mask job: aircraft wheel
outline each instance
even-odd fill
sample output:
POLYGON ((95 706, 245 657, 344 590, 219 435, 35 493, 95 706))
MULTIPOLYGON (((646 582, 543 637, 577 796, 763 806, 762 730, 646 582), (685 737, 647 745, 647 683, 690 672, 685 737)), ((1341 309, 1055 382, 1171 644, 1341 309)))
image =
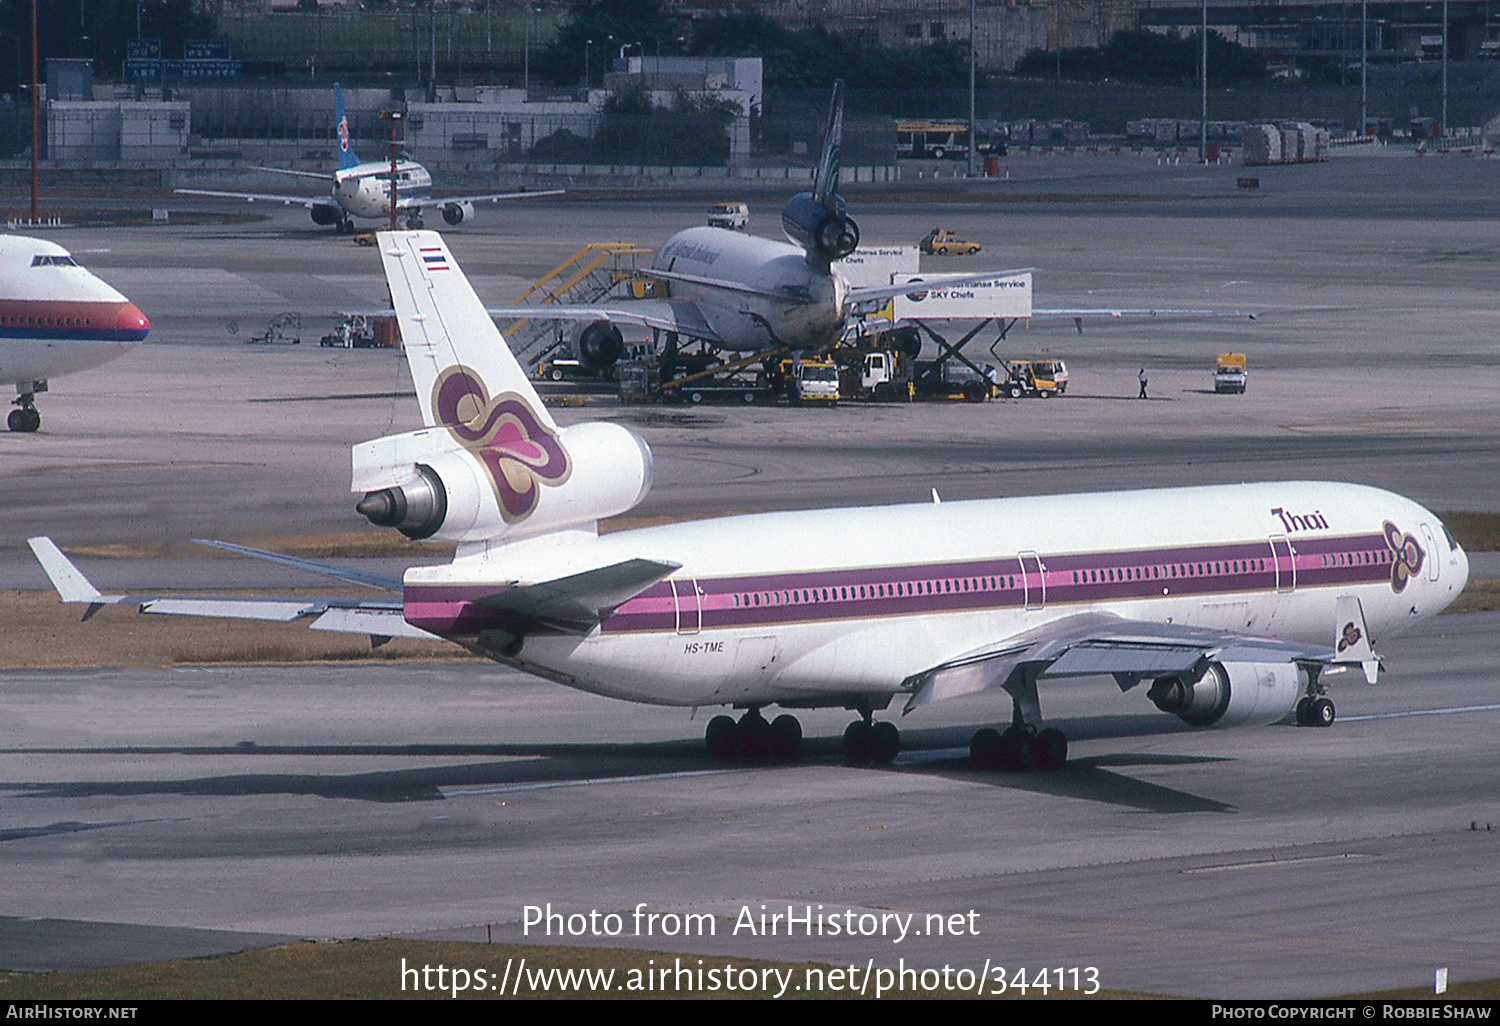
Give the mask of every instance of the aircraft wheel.
POLYGON ((703 393, 698 391, 692 391, 688 397, 690 402, 695 405, 698 405, 702 403, 704 399, 703 393))
POLYGON ((1001 734, 992 728, 982 728, 976 732, 971 741, 970 750, 970 760, 975 769, 990 770, 1000 767, 1001 734))
POLYGON ((1001 736, 1000 764, 1003 769, 1013 772, 1023 772, 1035 768, 1037 760, 1037 751, 1036 740, 1026 728, 1012 725, 1001 736))
POLYGON ((719 715, 712 718, 707 725, 705 732, 705 743, 709 756, 716 760, 726 760, 732 758, 736 753, 739 732, 736 722, 728 715, 719 715))
POLYGON ((1295 710, 1295 720, 1298 726, 1313 726, 1311 707, 1314 699, 1310 696, 1305 696, 1296 703, 1295 710))
POLYGON ((1314 699, 1309 708, 1309 721, 1311 725, 1319 727, 1329 727, 1335 722, 1336 712, 1333 702, 1325 697, 1314 699))
POLYGON ((769 749, 772 760, 777 762, 792 763, 799 760, 803 733, 800 723, 793 715, 782 714, 769 724, 769 749))
POLYGON ((881 721, 871 725, 868 751, 870 761, 877 765, 888 765, 893 762, 901 747, 899 729, 888 721, 881 721))
POLYGON ((737 725, 738 754, 746 761, 760 761, 769 754, 771 745, 771 729, 758 710, 752 710, 744 714, 737 725))
POLYGON ((414 216, 406 219, 405 226, 408 230, 419 230, 423 228, 423 220, 418 216, 414 216))
POLYGON ((1065 734, 1054 728, 1048 728, 1041 731, 1035 739, 1036 764, 1039 769, 1046 770, 1060 769, 1067 762, 1068 744, 1065 734))
POLYGON ((10 431, 21 433, 35 432, 40 426, 40 414, 33 408, 19 408, 10 412, 7 419, 7 424, 10 431))
POLYGON ((562 381, 564 377, 563 371, 559 368, 553 368, 549 373, 550 379, 555 382, 562 381))
POLYGON ((871 739, 872 727, 861 719, 851 723, 844 733, 843 744, 846 757, 851 764, 858 765, 871 759, 871 739))

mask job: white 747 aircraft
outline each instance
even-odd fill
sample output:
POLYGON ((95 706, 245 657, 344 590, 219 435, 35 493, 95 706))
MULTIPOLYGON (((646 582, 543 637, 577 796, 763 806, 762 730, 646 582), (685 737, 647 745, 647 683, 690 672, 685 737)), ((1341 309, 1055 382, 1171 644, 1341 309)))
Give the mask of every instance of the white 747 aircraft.
POLYGON ((30 542, 64 601, 96 605, 130 601, 146 612, 312 621, 313 628, 392 636, 443 637, 507 665, 599 694, 650 704, 745 708, 740 720, 716 715, 706 731, 714 755, 795 759, 802 728, 789 713, 767 723, 762 708, 844 707, 860 714, 843 738, 850 760, 889 762, 900 749, 895 725, 871 717, 899 697, 908 711, 935 700, 999 687, 1012 701, 1009 727, 977 731, 971 753, 980 766, 1056 768, 1066 761, 1067 740, 1041 720, 1038 689, 1048 678, 1103 675, 1196 726, 1266 725, 1295 713, 1299 724, 1328 726, 1335 716, 1325 685, 1336 670, 1359 669, 1372 681, 1380 664, 1370 644, 1437 614, 1462 590, 1468 575, 1467 558, 1434 514, 1400 495, 1349 483, 1293 482, 759 514, 598 535, 597 522, 639 504, 651 484, 652 460, 645 442, 623 425, 598 422, 556 425, 441 239, 433 232, 380 233, 379 246, 426 426, 355 446, 352 489, 366 518, 410 536, 457 542, 452 564, 412 567, 401 581, 216 542, 219 546, 387 589, 391 597, 250 600, 101 595, 47 538, 30 542), (872 559, 893 536, 907 541, 900 556, 872 559))

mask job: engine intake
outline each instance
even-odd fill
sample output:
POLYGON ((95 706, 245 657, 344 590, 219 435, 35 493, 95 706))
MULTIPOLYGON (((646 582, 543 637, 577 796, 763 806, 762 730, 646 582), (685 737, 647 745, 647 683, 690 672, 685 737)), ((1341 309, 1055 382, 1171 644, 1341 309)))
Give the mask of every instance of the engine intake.
POLYGON ((1164 677, 1154 680, 1147 696, 1163 711, 1175 714, 1185 722, 1198 727, 1262 726, 1278 722, 1291 712, 1303 691, 1299 668, 1290 663, 1209 663, 1198 679, 1190 681, 1180 677, 1164 677))
POLYGON ((622 333, 619 328, 607 321, 600 320, 587 325, 579 335, 578 348, 580 358, 591 367, 600 370, 606 369, 618 361, 624 351, 624 342, 622 333))
POLYGON ((800 193, 791 198, 783 209, 782 219, 784 232, 791 241, 829 261, 841 259, 854 253, 860 241, 860 233, 856 222, 845 213, 842 200, 835 196, 836 204, 834 209, 816 201, 811 193, 800 193))
POLYGON ((467 219, 472 219, 474 215, 474 208, 472 203, 466 202, 452 202, 444 204, 441 208, 441 214, 445 223, 451 226, 457 226, 467 219))
POLYGON ((310 217, 314 224, 321 226, 329 226, 339 223, 343 218, 343 212, 339 207, 328 204, 315 204, 309 208, 310 217))

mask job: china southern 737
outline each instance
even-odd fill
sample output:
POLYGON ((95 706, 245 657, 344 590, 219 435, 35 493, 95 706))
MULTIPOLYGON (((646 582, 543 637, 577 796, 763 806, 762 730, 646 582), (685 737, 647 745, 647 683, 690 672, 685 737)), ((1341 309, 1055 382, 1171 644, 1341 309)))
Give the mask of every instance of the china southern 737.
MULTIPOLYGON (((360 161, 351 147, 349 127, 338 82, 334 84, 336 132, 339 151, 339 168, 332 174, 259 166, 255 170, 318 180, 330 184, 330 194, 322 196, 241 192, 190 188, 174 189, 180 194, 296 204, 308 207, 313 224, 335 227, 341 234, 355 231, 355 219, 389 219, 392 181, 391 161, 360 161)), ((438 209, 445 223, 453 227, 473 218, 475 203, 559 195, 565 190, 524 191, 441 197, 431 196, 432 175, 423 165, 402 157, 395 166, 397 214, 408 228, 421 228, 423 209, 438 209)))
POLYGON ((1304 481, 756 514, 598 534, 598 521, 634 508, 650 489, 653 459, 644 440, 622 425, 595 421, 559 426, 541 402, 440 236, 429 231, 380 234, 381 254, 421 408, 423 427, 354 446, 352 487, 364 517, 412 537, 457 543, 451 563, 411 567, 400 581, 239 547, 238 551, 383 588, 389 597, 226 599, 101 595, 46 537, 30 542, 64 601, 86 604, 135 603, 145 612, 311 621, 313 628, 392 636, 444 638, 499 662, 573 687, 637 703, 743 710, 710 719, 705 740, 714 756, 796 759, 802 740, 794 710, 832 706, 856 713, 843 740, 851 761, 890 762, 901 748, 897 728, 875 715, 897 702, 908 712, 952 696, 989 691, 1009 706, 970 743, 975 764, 1016 770, 1062 766, 1069 742, 1041 713, 1049 679, 1093 676, 1199 728, 1266 725, 1286 719, 1324 728, 1335 720, 1327 685, 1345 672, 1373 680, 1380 664, 1372 645, 1436 615, 1460 593, 1468 576, 1467 556, 1433 513, 1407 498, 1363 485, 1304 481))

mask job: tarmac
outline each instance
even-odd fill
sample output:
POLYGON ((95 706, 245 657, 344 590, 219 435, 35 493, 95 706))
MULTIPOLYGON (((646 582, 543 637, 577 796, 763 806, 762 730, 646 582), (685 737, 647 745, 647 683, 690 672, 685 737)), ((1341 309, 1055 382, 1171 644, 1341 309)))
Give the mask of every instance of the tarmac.
MULTIPOLYGON (((1216 997, 1299 997, 1428 984, 1440 966, 1456 981, 1500 976, 1500 668, 1492 645, 1500 614, 1469 612, 1380 644, 1389 666, 1379 685, 1342 685, 1334 728, 1192 732, 1104 679, 1045 688, 1042 707, 1074 740, 1068 769, 1051 775, 976 774, 963 759, 969 734, 1008 712, 981 698, 930 706, 901 723, 906 750, 892 769, 850 769, 836 755, 845 713, 803 713, 809 757, 793 768, 719 767, 701 754, 702 715, 625 705, 475 663, 1 671, 0 760, 0 967, 41 970, 238 950, 289 937, 459 937, 618 944, 650 950, 895 966, 1094 967, 1110 989, 1216 997), (765 937, 729 932, 742 908, 977 913, 977 936, 765 937), (521 931, 527 904, 573 911, 649 909, 714 915, 714 936, 547 937, 521 931)), ((1397 490, 1438 511, 1500 512, 1500 373, 1497 368, 1498 165, 1483 159, 1347 156, 1319 166, 1258 169, 1259 189, 1237 188, 1243 168, 1161 167, 1137 157, 1012 158, 1010 181, 849 197, 868 242, 913 242, 936 224, 983 242, 983 255, 924 264, 924 269, 1036 266, 1036 305, 1206 307, 1258 316, 1018 325, 994 354, 1064 356, 1073 378, 1061 399, 838 409, 622 407, 605 396, 555 411, 559 419, 617 418, 641 432, 656 453, 656 485, 634 515, 653 517, 969 497, 1287 478, 1350 480, 1397 490), (1211 394, 1213 355, 1247 352, 1251 377, 1244 397, 1211 394), (1147 367, 1152 399, 1134 399, 1139 367, 1147 367)), ((112 365, 53 382, 37 435, 0 435, 0 588, 45 588, 23 539, 46 532, 63 544, 165 546, 170 557, 79 561, 110 589, 306 584, 252 564, 190 554, 193 536, 259 541, 362 530, 347 489, 349 444, 415 426, 416 407, 399 353, 316 347, 339 310, 380 304, 379 255, 312 226, 301 210, 254 207, 269 218, 241 226, 171 224, 49 233, 152 318, 151 340, 112 365), (301 346, 243 344, 287 310, 302 319, 301 346)), ((650 246, 704 215, 702 199, 569 196, 489 209, 445 237, 483 296, 500 304, 584 242, 623 237, 650 246)), ((776 209, 752 202, 752 230, 771 234, 776 209)), ((1498 576, 1494 555, 1479 554, 1475 575, 1498 576)))

